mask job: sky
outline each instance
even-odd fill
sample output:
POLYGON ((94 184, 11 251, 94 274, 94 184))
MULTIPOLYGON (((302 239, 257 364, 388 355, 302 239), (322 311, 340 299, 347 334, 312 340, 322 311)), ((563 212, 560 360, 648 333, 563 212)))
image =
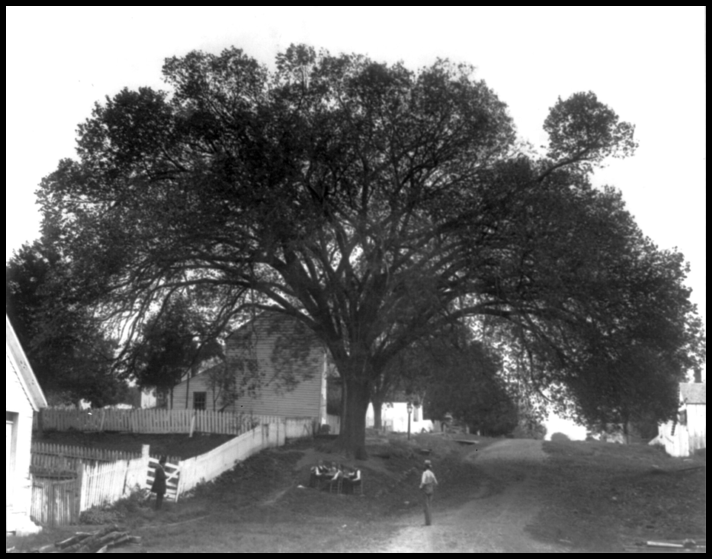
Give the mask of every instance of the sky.
POLYGON ((439 57, 475 65, 476 71, 507 105, 522 137, 537 145, 547 142, 541 124, 558 97, 591 90, 623 119, 634 124, 639 148, 634 158, 612 161, 607 168, 597 171, 594 184, 617 186, 642 230, 662 249, 678 248, 692 265, 688 283, 702 317, 706 320, 706 134, 705 7, 501 7, 417 7, 401 8, 319 7, 11 7, 6 7, 6 261, 22 244, 38 237, 40 217, 34 194, 41 179, 55 169, 60 159, 75 157, 76 127, 90 116, 93 105, 125 88, 166 88, 160 76, 164 58, 199 50, 216 54, 233 44, 267 65, 272 65, 276 54, 296 42, 335 52, 360 53, 382 62, 401 62, 413 69, 432 63, 439 57))

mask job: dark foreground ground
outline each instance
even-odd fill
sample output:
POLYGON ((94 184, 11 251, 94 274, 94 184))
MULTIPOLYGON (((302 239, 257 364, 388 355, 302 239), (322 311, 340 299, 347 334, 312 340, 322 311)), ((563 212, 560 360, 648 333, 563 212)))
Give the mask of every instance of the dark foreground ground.
MULTIPOLYGON (((465 445, 435 435, 420 435, 410 442, 394 434, 390 438, 368 437, 369 461, 356 463, 335 452, 330 441, 302 441, 256 455, 212 482, 200 487, 191 495, 157 513, 137 497, 92 515, 94 522, 117 520, 133 534, 142 536, 142 544, 117 550, 122 552, 358 552, 421 551, 440 552, 525 551, 619 551, 638 540, 661 538, 704 538, 706 534, 706 456, 687 461, 669 458, 656 448, 599 443, 544 443, 529 441, 478 439, 476 445, 465 445), (306 488, 309 469, 320 458, 360 466, 364 473, 364 496, 339 496, 306 488), (418 489, 423 448, 429 450, 440 484, 434 505, 435 526, 424 529, 418 489)), ((8 546, 28 547, 57 540, 80 527, 45 532, 32 538, 5 538, 8 546)), ((177 448, 167 444, 159 453, 174 454, 177 448)), ((103 443, 110 444, 111 436, 106 434, 103 443)))

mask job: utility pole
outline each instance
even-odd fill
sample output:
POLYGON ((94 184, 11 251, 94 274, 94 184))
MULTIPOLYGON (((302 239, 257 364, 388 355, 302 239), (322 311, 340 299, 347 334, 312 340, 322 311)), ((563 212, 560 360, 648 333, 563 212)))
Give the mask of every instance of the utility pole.
POLYGON ((407 406, 408 421, 407 434, 407 439, 410 440, 411 436, 411 415, 413 410, 413 406, 411 401, 408 401, 407 406))

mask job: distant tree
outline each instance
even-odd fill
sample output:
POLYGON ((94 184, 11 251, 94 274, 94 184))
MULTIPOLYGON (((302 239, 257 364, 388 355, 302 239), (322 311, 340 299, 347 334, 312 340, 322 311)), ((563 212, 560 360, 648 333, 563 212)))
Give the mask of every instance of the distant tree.
MULTIPOLYGON (((178 289, 197 289, 222 321, 247 309, 275 310, 296 318, 316 334, 330 351, 344 383, 345 405, 339 444, 361 457, 365 452, 365 416, 372 389, 393 359, 428 333, 463 318, 488 316, 532 357, 526 373, 539 387, 562 387, 556 398, 565 399, 574 391, 579 402, 605 399, 594 383, 575 384, 579 377, 591 373, 597 355, 609 357, 607 333, 618 333, 620 317, 633 316, 636 325, 647 312, 656 313, 673 334, 669 342, 630 327, 628 331, 655 354, 672 353, 670 378, 700 359, 700 324, 683 288, 680 262, 656 264, 662 253, 646 241, 615 190, 592 188, 590 173, 608 157, 623 157, 634 153, 633 128, 589 92, 557 100, 544 124, 550 139, 547 154, 539 157, 518 140, 506 107, 470 67, 441 60, 416 72, 356 55, 333 56, 299 44, 278 55, 274 72, 236 48, 217 55, 195 52, 166 60, 163 71, 171 93, 149 89, 125 90, 95 108, 90 119, 79 127, 78 161, 65 160, 42 182, 39 194, 46 226, 60 229, 60 249, 71 255, 73 290, 117 321, 146 316, 178 289), (672 288, 673 296, 646 293, 655 282, 672 288)), ((609 367, 612 385, 626 384, 624 369, 609 367)), ((666 404, 659 408, 662 415, 674 413, 666 404)))
POLYGON ((453 334, 450 338, 438 340, 433 343, 420 345, 417 351, 413 353, 410 368, 422 367, 428 371, 420 374, 419 382, 424 384, 422 390, 425 416, 442 419, 449 413, 456 420, 467 425, 471 430, 487 436, 501 436, 509 433, 517 426, 518 416, 515 399, 508 390, 500 374, 501 362, 480 343, 464 336, 453 334))
POLYGON ((201 318, 191 305, 189 300, 179 295, 165 301, 165 305, 154 314, 140 327, 140 335, 131 347, 125 359, 124 366, 132 378, 143 388, 156 388, 163 398, 172 397, 173 388, 185 377, 189 379, 198 369, 200 363, 213 359, 222 357, 222 348, 214 338, 201 339, 200 335, 204 330, 200 324, 201 318))
POLYGON ((102 324, 87 307, 79 305, 71 293, 66 290, 64 272, 68 264, 60 255, 40 239, 30 244, 24 244, 12 257, 6 266, 6 312, 26 353, 41 386, 53 404, 78 404, 82 400, 89 401, 94 408, 119 403, 128 396, 128 386, 113 367, 117 343, 103 328, 102 324))

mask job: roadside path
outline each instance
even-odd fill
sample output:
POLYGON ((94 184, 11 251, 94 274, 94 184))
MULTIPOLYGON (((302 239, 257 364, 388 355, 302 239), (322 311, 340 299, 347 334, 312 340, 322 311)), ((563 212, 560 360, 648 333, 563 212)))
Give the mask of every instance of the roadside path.
POLYGON ((407 519, 405 525, 384 549, 378 550, 383 553, 446 553, 525 552, 559 553, 569 551, 565 548, 535 541, 524 529, 533 520, 541 505, 545 490, 537 483, 537 474, 546 456, 543 450, 541 441, 527 440, 504 440, 479 451, 473 451, 465 459, 474 462, 495 479, 504 475, 509 482, 504 492, 488 496, 486 486, 465 505, 456 509, 446 510, 439 509, 436 499, 433 506, 433 526, 424 527, 422 511, 407 519))

